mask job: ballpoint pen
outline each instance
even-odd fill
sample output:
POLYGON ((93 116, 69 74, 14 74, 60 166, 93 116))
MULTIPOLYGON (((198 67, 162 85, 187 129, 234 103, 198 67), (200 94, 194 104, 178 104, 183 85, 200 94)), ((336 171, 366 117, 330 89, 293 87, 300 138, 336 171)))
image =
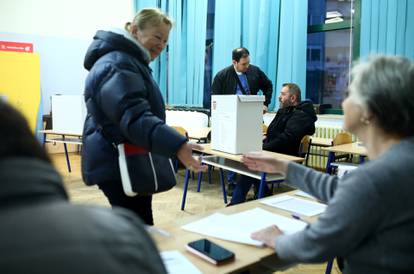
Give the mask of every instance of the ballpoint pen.
POLYGON ((302 221, 308 224, 310 223, 306 220, 305 220, 298 215, 296 214, 291 214, 292 218, 296 219, 297 220, 302 221))

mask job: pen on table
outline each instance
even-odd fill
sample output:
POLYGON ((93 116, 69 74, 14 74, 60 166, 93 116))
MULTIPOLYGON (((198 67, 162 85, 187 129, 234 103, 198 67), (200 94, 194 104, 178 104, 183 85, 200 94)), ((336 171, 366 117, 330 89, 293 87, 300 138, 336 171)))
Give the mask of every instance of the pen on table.
POLYGON ((302 221, 308 224, 310 223, 306 220, 305 220, 298 215, 296 214, 291 214, 292 218, 294 218, 294 219, 302 221))
POLYGON ((152 232, 158 233, 158 234, 162 236, 167 237, 171 236, 172 235, 168 232, 162 229, 151 226, 147 226, 147 231, 151 233, 152 232))

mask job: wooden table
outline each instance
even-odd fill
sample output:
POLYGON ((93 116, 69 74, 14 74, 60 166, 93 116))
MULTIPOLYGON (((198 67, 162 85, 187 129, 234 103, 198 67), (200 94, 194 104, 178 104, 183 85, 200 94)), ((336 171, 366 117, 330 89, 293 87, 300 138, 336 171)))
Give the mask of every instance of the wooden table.
POLYGON ((211 131, 211 127, 201 127, 203 128, 199 128, 187 129, 187 132, 189 139, 193 139, 199 141, 197 142, 202 142, 207 143, 208 139, 208 137, 211 131))
POLYGON ((70 172, 71 172, 71 168, 67 145, 68 144, 82 145, 82 134, 75 133, 61 132, 56 131, 52 130, 40 130, 39 132, 44 134, 44 143, 48 142, 57 143, 63 143, 64 149, 68 170, 70 172), (62 137, 52 138, 48 138, 48 135, 58 135, 62 137))
MULTIPOLYGON (((212 155, 207 157, 202 157, 202 162, 210 166, 214 166, 220 168, 220 179, 222 187, 224 204, 227 204, 227 196, 225 187, 223 169, 231 171, 260 180, 260 184, 258 194, 258 198, 264 197, 265 184, 268 182, 280 181, 285 178, 280 174, 273 174, 269 175, 264 172, 257 172, 249 170, 242 162, 242 154, 232 154, 211 149, 211 144, 201 144, 202 150, 196 150, 204 155, 212 155)), ((262 153, 267 156, 277 159, 292 161, 300 163, 304 161, 304 158, 283 154, 263 150, 262 153)), ((185 174, 183 198, 182 199, 181 210, 184 210, 190 175, 190 170, 187 169, 185 174)), ((201 179, 202 174, 199 172, 198 181, 197 193, 200 191, 201 179)))
POLYGON ((321 148, 321 149, 329 152, 328 157, 327 165, 326 168, 326 172, 330 174, 332 171, 332 167, 331 165, 333 161, 334 163, 335 157, 335 153, 342 153, 359 155, 360 164, 361 163, 363 163, 367 155, 367 151, 365 147, 359 142, 353 142, 353 143, 338 145, 337 146, 325 147, 321 148))
MULTIPOLYGON (((231 160, 239 162, 242 162, 242 154, 232 154, 216 150, 211 149, 211 144, 201 144, 201 147, 203 147, 203 150, 199 150, 199 152, 201 152, 205 154, 213 155, 225 158, 231 160)), ((277 159, 292 161, 300 163, 304 162, 304 158, 290 155, 263 150, 262 153, 267 156, 273 157, 277 159)))
MULTIPOLYGON (((262 200, 256 200, 247 202, 229 207, 181 219, 165 225, 157 227, 168 233, 169 237, 152 231, 151 235, 156 242, 157 247, 160 251, 177 250, 190 260, 202 273, 235 273, 250 269, 260 264, 265 261, 270 261, 276 265, 278 264, 281 266, 286 265, 278 259, 273 249, 265 247, 258 247, 250 245, 232 242, 218 239, 186 231, 180 228, 183 225, 192 222, 207 216, 213 213, 218 212, 225 214, 232 214, 259 207, 268 211, 282 215, 291 218, 292 212, 287 211, 268 206, 259 202, 262 200), (185 246, 188 242, 200 239, 206 238, 234 252, 235 254, 235 261, 230 263, 219 266, 213 265, 186 251, 185 246)), ((303 220, 309 222, 315 221, 317 217, 308 218, 304 216, 303 220)), ((296 191, 282 193, 283 195, 292 194, 296 191)))
POLYGON ((333 140, 332 138, 328 138, 314 137, 312 136, 310 137, 311 141, 311 145, 313 145, 323 147, 327 147, 332 146, 332 142, 333 140))

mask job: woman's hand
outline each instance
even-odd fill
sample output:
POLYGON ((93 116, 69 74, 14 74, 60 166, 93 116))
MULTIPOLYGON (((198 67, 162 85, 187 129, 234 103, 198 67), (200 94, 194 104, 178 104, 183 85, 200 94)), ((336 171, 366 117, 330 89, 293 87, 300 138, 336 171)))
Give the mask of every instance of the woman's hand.
POLYGON ((193 149, 195 149, 199 151, 203 150, 203 147, 199 145, 191 143, 186 142, 181 146, 177 152, 177 156, 180 161, 185 165, 185 167, 193 171, 199 172, 201 171, 203 172, 207 170, 207 166, 201 164, 201 159, 199 158, 200 159, 195 158, 192 154, 193 149))
POLYGON ((278 160, 272 157, 266 156, 261 153, 262 152, 249 152, 251 153, 244 154, 242 158, 243 163, 250 169, 256 171, 264 172, 269 173, 279 173, 286 174, 287 170, 288 161, 282 160, 278 160))
POLYGON ((283 235, 283 232, 275 225, 263 229, 255 232, 251 234, 251 238, 255 240, 259 241, 263 243, 267 246, 273 248, 275 248, 275 242, 277 238, 281 235, 283 235))

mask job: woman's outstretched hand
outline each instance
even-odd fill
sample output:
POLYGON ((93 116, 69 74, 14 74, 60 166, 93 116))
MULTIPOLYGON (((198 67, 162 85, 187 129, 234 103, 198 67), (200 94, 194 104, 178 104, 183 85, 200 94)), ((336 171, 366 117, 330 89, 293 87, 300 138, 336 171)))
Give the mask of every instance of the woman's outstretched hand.
POLYGON ((286 174, 287 169, 288 161, 283 160, 279 160, 269 156, 267 156, 260 152, 249 152, 251 153, 244 154, 242 158, 243 163, 250 169, 256 171, 264 172, 269 173, 279 173, 286 174))
POLYGON ((273 248, 275 248, 275 242, 278 237, 284 234, 283 233, 276 225, 272 226, 268 227, 258 231, 252 233, 251 236, 252 239, 259 241, 263 243, 267 246, 273 248))
POLYGON ((201 160, 198 156, 197 158, 192 155, 192 153, 193 149, 198 151, 202 151, 203 147, 197 144, 186 142, 180 148, 177 152, 177 156, 180 161, 185 165, 185 167, 193 171, 198 172, 203 172, 207 170, 207 166, 201 164, 201 160))

